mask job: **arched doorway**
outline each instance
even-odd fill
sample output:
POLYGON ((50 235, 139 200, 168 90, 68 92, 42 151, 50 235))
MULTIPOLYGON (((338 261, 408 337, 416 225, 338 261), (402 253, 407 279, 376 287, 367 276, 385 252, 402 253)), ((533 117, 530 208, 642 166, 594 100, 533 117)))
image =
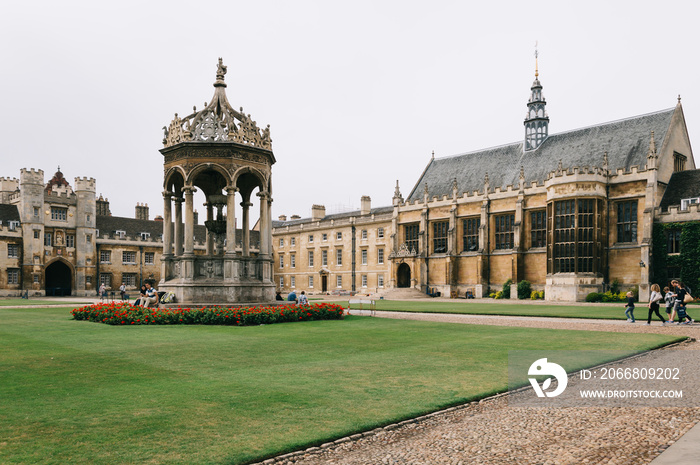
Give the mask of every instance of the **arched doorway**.
POLYGON ((410 287, 411 279, 411 272, 410 267, 407 263, 403 263, 398 266, 397 272, 397 287, 402 288, 406 288, 410 287))
POLYGON ((45 271, 45 290, 47 296, 70 296, 72 288, 72 272, 69 266, 59 260, 49 265, 45 271))

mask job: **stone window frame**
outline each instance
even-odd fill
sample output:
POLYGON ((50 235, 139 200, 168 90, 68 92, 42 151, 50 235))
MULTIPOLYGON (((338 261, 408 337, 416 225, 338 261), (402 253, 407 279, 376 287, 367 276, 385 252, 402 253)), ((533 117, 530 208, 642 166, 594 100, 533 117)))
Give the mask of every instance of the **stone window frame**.
POLYGON ((308 288, 313 289, 314 287, 314 277, 313 275, 309 275, 308 278, 308 288))
POLYGON ((291 276, 290 279, 290 288, 295 288, 296 281, 295 276, 291 276))
POLYGON ((296 254, 294 253, 290 253, 290 268, 296 268, 296 254))
POLYGON ((383 288, 384 286, 384 275, 382 274, 378 274, 377 277, 377 283, 378 288, 383 288))
POLYGON ((361 275, 361 287, 363 288, 367 288, 368 286, 368 279, 366 274, 362 274, 364 275, 361 275))
POLYGON ((681 250, 681 237, 682 229, 670 229, 666 231, 667 239, 667 254, 680 254, 681 250))
POLYGON ((67 234, 66 237, 66 247, 69 248, 75 248, 75 235, 71 234, 67 234))
POLYGON ((312 268, 314 265, 314 250, 309 250, 307 255, 308 261, 308 267, 312 268))
POLYGON ((515 217, 515 213, 504 213, 502 214, 494 215, 494 236, 495 250, 506 250, 514 248, 514 237, 515 217))
POLYGON ((122 251, 122 264, 129 265, 138 263, 137 262, 136 251, 122 251), (129 258, 132 258, 133 256, 133 261, 130 261, 129 258))
POLYGON ((336 287, 338 288, 342 288, 342 275, 337 275, 336 278, 336 287))
POLYGON ((600 257, 597 221, 598 213, 602 207, 601 201, 594 198, 575 198, 556 201, 548 205, 548 223, 552 225, 547 230, 551 234, 552 242, 550 262, 552 268, 547 272, 556 273, 593 273, 598 270, 600 257))
POLYGON ((284 256, 285 255, 281 254, 279 256, 279 267, 280 269, 284 268, 284 256))
POLYGON ((433 247, 432 254, 443 254, 447 253, 448 249, 448 240, 449 220, 441 220, 432 222, 432 226, 433 234, 432 243, 433 247))
POLYGON ((616 204, 616 211, 617 215, 616 222, 616 229, 617 233, 616 238, 616 243, 637 243, 638 239, 638 199, 617 201, 616 204))
POLYGON ((105 286, 106 287, 111 288, 112 282, 112 273, 100 273, 99 276, 99 283, 100 285, 104 284, 105 286))
POLYGON ((7 246, 7 258, 19 258, 19 251, 20 249, 19 244, 8 243, 7 246))
POLYGON ((378 227, 377 232, 377 237, 381 239, 384 238, 384 228, 382 227, 378 227))
POLYGON ((337 249, 336 250, 336 266, 343 266, 343 262, 342 255, 343 257, 342 251, 343 250, 339 248, 337 249))
POLYGON ((415 250, 418 254, 419 249, 420 223, 416 223, 404 224, 404 242, 406 245, 408 250, 411 251, 415 250))
POLYGON ((57 221, 66 222, 68 217, 68 208, 62 207, 50 206, 51 221, 57 221))
POLYGON ((144 264, 147 265, 154 265, 155 263, 155 252, 144 252, 144 264))
POLYGON ((377 251, 377 264, 382 265, 384 264, 384 248, 378 248, 377 251))
POLYGON ((363 248, 362 250, 361 248, 361 265, 368 265, 368 256, 369 256, 367 248, 363 248))
POLYGON ((479 250, 479 233, 481 216, 475 216, 473 217, 465 218, 462 220, 463 232, 462 240, 463 246, 462 252, 475 252, 479 250))
POLYGON ((530 248, 544 248, 547 244, 547 220, 546 209, 538 209, 530 212, 530 248))
POLYGON ((322 254, 321 259, 321 265, 324 266, 328 266, 328 251, 326 250, 322 250, 321 253, 322 254))
POLYGON ((15 268, 8 268, 7 271, 7 284, 10 285, 18 285, 19 283, 19 269, 15 268))
POLYGON ((99 263, 104 264, 111 264, 111 250, 100 250, 100 255, 99 259, 100 259, 99 263))
POLYGON ((361 240, 367 240, 368 238, 368 231, 366 229, 362 229, 361 232, 361 240))
POLYGON ((52 246, 53 240, 52 242, 53 237, 51 232, 45 232, 44 235, 44 246, 48 247, 52 247, 52 246))

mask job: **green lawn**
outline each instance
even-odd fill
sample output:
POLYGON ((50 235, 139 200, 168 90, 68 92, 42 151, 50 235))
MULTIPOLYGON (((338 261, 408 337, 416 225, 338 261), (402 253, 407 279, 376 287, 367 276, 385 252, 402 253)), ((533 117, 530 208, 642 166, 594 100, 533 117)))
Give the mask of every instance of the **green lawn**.
MULTIPOLYGON (((81 306, 80 304, 74 303, 68 303, 57 300, 24 299, 18 298, 0 298, 0 307, 5 306, 11 306, 15 307, 20 306, 52 305, 70 305, 81 306)), ((85 304, 89 303, 85 300, 85 304)))
POLYGON ((636 352, 671 342, 674 338, 662 335, 569 331, 466 325, 356 317, 340 320, 243 327, 189 326, 153 326, 119 327, 71 320, 67 309, 0 309, 0 463, 87 464, 112 464, 116 463, 219 464, 243 463, 305 447, 507 389, 507 355, 509 349, 614 349, 636 352))
MULTIPOLYGON (((446 301, 439 301, 427 300, 407 301, 376 300, 376 309, 386 311, 420 312, 427 313, 451 313, 516 316, 554 317, 571 318, 608 319, 626 319, 624 312, 625 303, 615 303, 608 306, 586 305, 569 306, 561 305, 548 305, 543 302, 539 304, 515 304, 499 303, 498 299, 492 302, 484 303, 461 299, 446 301)), ((645 303, 636 303, 635 314, 636 319, 646 318, 648 309, 645 303)), ((351 308, 360 309, 360 304, 353 304, 351 308)), ((348 302, 338 302, 347 309, 348 302)), ((661 308, 662 315, 664 315, 664 308, 661 308)), ((362 308, 367 309, 366 303, 362 308)))

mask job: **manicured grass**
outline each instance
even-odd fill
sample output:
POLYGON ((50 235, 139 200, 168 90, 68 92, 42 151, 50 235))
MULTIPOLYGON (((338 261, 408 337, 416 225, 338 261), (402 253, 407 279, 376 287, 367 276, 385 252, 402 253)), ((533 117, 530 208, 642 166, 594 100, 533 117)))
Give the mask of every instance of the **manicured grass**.
POLYGON ((464 325, 348 316, 345 320, 290 323, 250 327, 188 326, 112 326, 73 320, 65 309, 4 309, 0 309, 0 463, 89 464, 139 463, 196 464, 242 463, 309 446, 507 389, 507 350, 550 349, 614 349, 636 352, 671 342, 673 337, 648 334, 624 334, 464 325))
MULTIPOLYGON (((437 313, 450 313, 496 315, 547 317, 601 319, 626 319, 624 312, 625 303, 614 303, 609 306, 583 305, 572 306, 539 304, 511 304, 501 303, 497 300, 485 303, 461 300, 447 301, 426 300, 408 301, 376 300, 376 310, 387 311, 437 313)), ((645 303, 636 303, 635 314, 636 319, 646 318, 648 309, 645 303)), ((360 309, 360 304, 353 304, 351 308, 360 309)), ((338 302, 347 309, 348 302, 338 302)), ((662 307, 660 312, 664 315, 664 308, 662 307)), ((362 308, 367 309, 368 305, 364 304, 362 308)))
POLYGON ((11 306, 15 307, 22 306, 50 305, 64 305, 69 306, 73 305, 77 306, 81 306, 87 303, 87 300, 84 304, 78 303, 68 303, 57 300, 24 299, 18 298, 0 298, 0 306, 11 306))

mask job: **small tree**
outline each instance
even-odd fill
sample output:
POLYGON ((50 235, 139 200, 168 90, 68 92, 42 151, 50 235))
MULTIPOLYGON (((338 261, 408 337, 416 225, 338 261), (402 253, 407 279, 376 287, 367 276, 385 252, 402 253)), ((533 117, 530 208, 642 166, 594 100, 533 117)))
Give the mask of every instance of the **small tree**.
POLYGON ((512 283, 513 283, 511 279, 509 279, 503 284, 502 293, 503 298, 508 299, 510 298, 510 287, 512 283))
POLYGON ((532 291, 530 282, 526 280, 521 280, 517 285, 517 289, 518 299, 526 299, 530 297, 532 291))

